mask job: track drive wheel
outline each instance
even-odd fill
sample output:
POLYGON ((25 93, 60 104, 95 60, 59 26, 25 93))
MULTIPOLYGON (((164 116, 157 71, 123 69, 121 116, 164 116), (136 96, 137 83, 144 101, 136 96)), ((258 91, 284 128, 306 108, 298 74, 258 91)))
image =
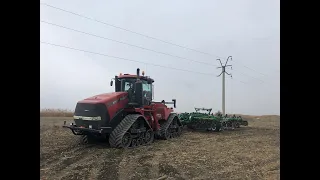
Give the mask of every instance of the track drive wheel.
POLYGON ((132 138, 130 133, 128 132, 126 132, 123 137, 122 140, 121 145, 123 145, 121 146, 125 148, 129 147, 132 142, 132 138))
POLYGON ((146 131, 144 139, 145 144, 147 145, 151 144, 154 140, 154 133, 152 129, 148 129, 150 130, 146 131))
POLYGON ((130 128, 134 126, 132 126, 138 119, 139 123, 140 121, 144 121, 143 116, 139 114, 129 114, 120 122, 112 132, 109 137, 109 143, 111 147, 116 148, 124 148, 140 146, 137 143, 137 139, 132 138, 130 131, 130 128))

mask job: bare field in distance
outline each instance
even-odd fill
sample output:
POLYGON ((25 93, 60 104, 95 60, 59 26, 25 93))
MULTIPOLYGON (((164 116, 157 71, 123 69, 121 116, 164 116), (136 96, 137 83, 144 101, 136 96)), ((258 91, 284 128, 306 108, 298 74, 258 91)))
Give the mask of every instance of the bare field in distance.
POLYGON ((243 116, 249 123, 249 127, 242 127, 234 131, 214 132, 193 132, 185 128, 181 137, 169 140, 156 140, 151 146, 143 146, 136 149, 113 149, 109 148, 107 143, 86 146, 78 144, 78 136, 74 136, 70 130, 62 128, 63 121, 72 122, 72 111, 63 112, 63 111, 48 110, 40 114, 40 173, 41 179, 113 179, 125 180, 128 179, 157 179, 161 177, 164 179, 215 179, 219 180, 232 179, 268 179, 273 180, 280 179, 280 116, 243 116))
POLYGON ((40 117, 73 117, 73 111, 65 109, 41 109, 40 112, 40 117))

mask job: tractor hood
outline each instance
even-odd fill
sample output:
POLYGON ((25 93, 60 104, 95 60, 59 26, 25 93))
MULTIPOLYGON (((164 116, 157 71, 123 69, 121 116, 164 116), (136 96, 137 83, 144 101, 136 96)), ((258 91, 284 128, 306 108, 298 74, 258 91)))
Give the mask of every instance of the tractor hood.
POLYGON ((110 104, 110 105, 116 103, 116 102, 121 100, 127 97, 128 93, 126 92, 114 92, 110 93, 106 93, 93 96, 80 101, 78 103, 95 104, 102 103, 107 105, 110 104))
POLYGON ((98 129, 101 127, 112 126, 112 120, 117 114, 117 112, 125 107, 128 102, 128 97, 127 99, 128 92, 114 92, 110 93, 106 93, 93 96, 77 102, 74 115, 75 122, 77 126, 82 126, 88 128, 92 127, 94 129, 98 129))

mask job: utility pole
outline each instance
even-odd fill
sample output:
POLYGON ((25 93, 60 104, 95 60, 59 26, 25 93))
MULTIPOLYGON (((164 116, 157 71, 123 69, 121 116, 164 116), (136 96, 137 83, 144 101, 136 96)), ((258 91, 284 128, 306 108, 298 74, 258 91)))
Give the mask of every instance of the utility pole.
POLYGON ((232 79, 232 75, 225 71, 227 70, 225 68, 229 66, 231 66, 231 70, 232 69, 232 65, 227 65, 229 58, 232 60, 232 56, 229 56, 227 59, 226 63, 224 65, 222 64, 220 59, 216 59, 220 62, 221 65, 222 66, 217 68, 222 68, 222 72, 217 77, 221 76, 222 73, 222 114, 225 115, 225 72, 228 75, 230 75, 232 79))

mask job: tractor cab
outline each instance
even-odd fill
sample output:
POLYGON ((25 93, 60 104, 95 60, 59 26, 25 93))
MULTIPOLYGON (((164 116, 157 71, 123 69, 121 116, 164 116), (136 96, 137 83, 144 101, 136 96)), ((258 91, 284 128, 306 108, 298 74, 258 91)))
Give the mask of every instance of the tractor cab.
POLYGON ((152 101, 153 97, 154 88, 153 84, 154 80, 147 76, 144 76, 144 72, 142 72, 142 76, 140 76, 140 70, 138 67, 136 75, 126 74, 121 74, 117 76, 111 80, 110 85, 111 87, 113 84, 113 79, 115 82, 115 92, 128 92, 129 104, 130 105, 136 107, 140 107, 145 105, 149 105, 152 101))

